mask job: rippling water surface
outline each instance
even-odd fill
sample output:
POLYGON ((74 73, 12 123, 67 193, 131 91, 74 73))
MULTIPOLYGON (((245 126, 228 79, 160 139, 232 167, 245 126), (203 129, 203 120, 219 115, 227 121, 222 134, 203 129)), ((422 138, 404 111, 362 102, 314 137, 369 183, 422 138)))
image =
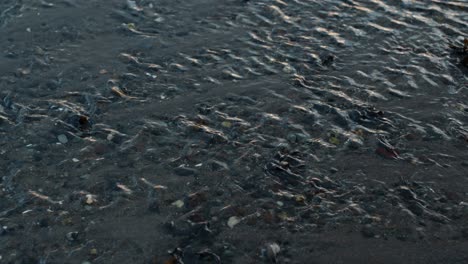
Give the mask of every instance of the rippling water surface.
POLYGON ((468 1, 290 0, 190 0, 92 1, 62 0, 34 1, 3 0, 0 4, 0 169, 0 227, 0 262, 11 263, 117 263, 176 263, 177 257, 187 263, 253 263, 273 261, 301 263, 314 256, 319 263, 333 261, 326 248, 342 245, 342 234, 351 232, 367 238, 356 243, 401 241, 392 246, 404 253, 405 246, 398 243, 429 241, 459 241, 442 255, 445 245, 434 247, 434 259, 467 260, 456 248, 467 241, 468 95, 468 44, 462 43, 468 36, 468 1), (334 241, 310 245, 311 236, 325 236, 334 241), (269 243, 278 243, 282 250, 273 254, 269 243), (169 261, 166 252, 175 248, 169 261))

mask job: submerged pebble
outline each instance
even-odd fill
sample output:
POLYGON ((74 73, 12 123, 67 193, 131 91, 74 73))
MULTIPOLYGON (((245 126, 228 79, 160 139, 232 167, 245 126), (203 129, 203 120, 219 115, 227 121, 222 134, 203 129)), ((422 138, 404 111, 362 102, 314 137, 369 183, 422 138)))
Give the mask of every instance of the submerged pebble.
POLYGON ((280 246, 276 243, 270 243, 266 245, 266 256, 272 261, 276 262, 277 260, 277 256, 280 252, 281 250, 280 246))
POLYGON ((227 223, 228 227, 232 228, 241 222, 241 219, 235 216, 233 216, 229 218, 227 223))
POLYGON ((62 144, 64 144, 68 143, 68 139, 66 135, 65 134, 61 134, 57 136, 58 141, 62 144))
POLYGON ((182 176, 194 176, 198 174, 198 170, 193 168, 183 167, 178 167, 174 169, 174 171, 177 175, 182 176))

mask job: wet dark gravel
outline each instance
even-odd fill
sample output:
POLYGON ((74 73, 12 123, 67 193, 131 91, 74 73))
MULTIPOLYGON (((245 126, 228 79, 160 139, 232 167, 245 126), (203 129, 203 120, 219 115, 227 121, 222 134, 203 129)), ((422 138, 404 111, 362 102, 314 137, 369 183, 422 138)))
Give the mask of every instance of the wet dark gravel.
POLYGON ((468 5, 467 1, 346 0, 276 0, 136 0, 81 1, 71 0, 2 0, 0 4, 0 169, 0 263, 366 263, 468 263, 468 124, 468 5))

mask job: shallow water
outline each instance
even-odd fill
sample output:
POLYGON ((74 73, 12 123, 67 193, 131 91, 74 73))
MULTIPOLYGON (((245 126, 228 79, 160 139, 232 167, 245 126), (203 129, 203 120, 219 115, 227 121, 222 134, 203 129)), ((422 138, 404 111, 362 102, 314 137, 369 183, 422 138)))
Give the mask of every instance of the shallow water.
MULTIPOLYGON (((269 261, 261 246, 267 241, 276 241, 283 248, 277 260, 301 263, 321 250, 309 251, 307 240, 300 240, 295 232, 321 234, 348 228, 380 242, 384 239, 466 241, 468 130, 468 68, 464 66, 463 41, 468 35, 468 1, 349 1, 249 0, 145 1, 5 0, 0 3, 0 150, 1 185, 0 226, 10 227, 0 234, 0 259, 12 263, 79 263, 86 260, 96 263, 164 261, 167 251, 180 246, 188 263, 214 262, 218 256, 224 264, 269 261), (243 220, 233 228, 225 226, 232 216, 243 220), (76 239, 66 235, 78 231, 76 239)), ((451 254, 455 263, 464 256, 451 254)))

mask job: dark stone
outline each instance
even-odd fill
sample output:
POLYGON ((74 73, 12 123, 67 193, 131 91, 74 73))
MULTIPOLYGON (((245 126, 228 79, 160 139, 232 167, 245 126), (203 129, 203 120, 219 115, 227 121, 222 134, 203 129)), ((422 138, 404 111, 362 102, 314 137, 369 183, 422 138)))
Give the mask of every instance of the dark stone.
POLYGON ((468 239, 468 227, 464 227, 463 229, 462 227, 461 233, 463 237, 463 238, 468 239))
POLYGON ((328 54, 326 55, 325 55, 321 57, 322 65, 328 67, 326 66, 331 66, 335 60, 336 57, 334 55, 328 54))
POLYGON ((0 226, 0 236, 6 235, 7 234, 7 230, 2 226, 0 226))
POLYGON ((49 226, 49 222, 47 218, 44 218, 42 219, 37 222, 38 226, 44 228, 49 226))
POLYGON ((196 169, 184 167, 178 167, 174 169, 174 171, 177 175, 182 176, 194 176, 198 174, 198 171, 196 169))
POLYGON ((371 225, 370 224, 366 224, 361 230, 361 232, 363 236, 368 238, 372 238, 376 236, 375 228, 371 225))
POLYGON ((78 240, 79 233, 77 232, 70 232, 66 234, 66 238, 67 240, 72 242, 78 240))
POLYGON ((160 206, 158 200, 154 199, 151 199, 148 203, 148 209, 150 212, 159 213, 160 211, 160 206))

